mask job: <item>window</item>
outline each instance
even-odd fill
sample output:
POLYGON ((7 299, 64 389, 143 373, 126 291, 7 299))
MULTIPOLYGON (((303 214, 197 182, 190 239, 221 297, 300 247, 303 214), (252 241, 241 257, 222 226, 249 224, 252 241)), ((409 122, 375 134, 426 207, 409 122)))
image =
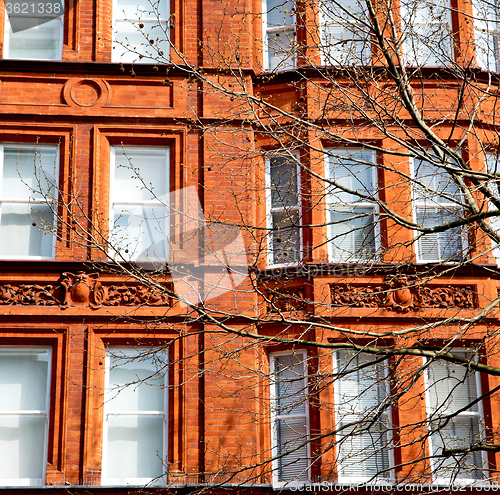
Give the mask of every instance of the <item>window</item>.
POLYGON ((401 11, 402 33, 406 63, 415 66, 423 66, 427 65, 438 66, 444 66, 453 61, 451 11, 449 0, 425 0, 416 2, 412 0, 401 0, 401 11))
POLYGON ((327 192, 328 209, 327 214, 329 247, 330 259, 337 261, 360 261, 373 260, 377 254, 379 243, 377 211, 377 206, 369 199, 376 196, 378 188, 377 171, 375 164, 375 156, 373 152, 361 149, 342 149, 332 148, 326 150, 326 160, 327 176, 330 183, 327 192), (359 197, 363 195, 369 197, 359 197))
MULTIPOLYGON (((451 175, 431 162, 416 158, 413 160, 414 170, 414 175, 416 182, 413 189, 414 199, 414 217, 419 225, 430 228, 443 225, 463 218, 463 209, 460 203, 461 195, 457 186, 451 175)), ((452 261, 460 261, 465 257, 466 241, 463 227, 453 227, 441 232, 431 233, 423 235, 418 234, 417 241, 417 260, 423 262, 452 261)))
POLYGON ((48 60, 61 60, 63 40, 64 3, 55 0, 45 3, 27 3, 28 10, 37 6, 39 11, 26 13, 24 9, 19 13, 20 3, 6 4, 5 30, 4 49, 4 58, 13 59, 48 60), (34 14, 30 18, 29 13, 34 14))
POLYGON ((323 64, 328 65, 362 65, 371 63, 370 33, 367 27, 368 21, 365 10, 366 6, 364 0, 323 0, 320 4, 321 26, 321 45, 323 64))
POLYGON ((166 484, 167 451, 167 428, 168 424, 167 411, 167 378, 165 354, 156 348, 113 348, 108 349, 106 361, 106 385, 104 411, 105 420, 104 433, 102 485, 122 485, 166 484))
POLYGON ((265 38, 264 45, 264 65, 267 70, 277 71, 281 70, 292 69, 295 67, 295 17, 294 2, 290 0, 263 0, 264 7, 263 12, 264 34, 265 38))
POLYGON ((111 169, 112 173, 110 226, 111 230, 109 255, 113 258, 140 261, 151 261, 166 260, 168 256, 169 221, 168 212, 169 188, 169 150, 165 148, 117 147, 111 149, 111 169))
MULTIPOLYGON (((500 166, 500 162, 498 160, 498 154, 489 152, 491 153, 485 153, 486 170, 488 174, 495 174, 499 173, 500 166)), ((488 185, 489 188, 492 194, 496 195, 496 197, 500 199, 499 180, 491 180, 488 185)), ((494 216, 489 219, 491 227, 500 233, 500 216, 494 216)), ((496 245, 496 243, 493 243, 496 247, 493 249, 492 254, 496 259, 500 265, 500 246, 496 245)), ((490 211, 498 211, 497 208, 490 204, 490 211)))
POLYGON ((136 2, 127 0, 114 0, 113 9, 113 51, 112 58, 113 62, 134 63, 140 62, 151 63, 155 60, 165 61, 169 53, 169 34, 168 30, 169 4, 168 0, 136 0, 136 2))
POLYGON ((379 479, 389 479, 393 477, 390 468, 393 464, 391 411, 388 406, 390 402, 390 392, 388 380, 388 368, 386 362, 378 362, 378 357, 354 351, 336 351, 335 356, 335 370, 338 377, 335 382, 335 402, 337 438, 337 451, 339 482, 347 481, 352 482, 375 481, 379 479))
MULTIPOLYGON (((485 475, 483 468, 486 464, 485 454, 480 452, 459 453, 448 456, 443 456, 443 449, 456 449, 465 448, 482 443, 484 426, 482 401, 470 404, 481 396, 480 375, 463 366, 442 361, 431 361, 427 370, 427 410, 430 432, 430 441, 431 463, 435 481, 463 480, 462 481, 483 479, 485 475)), ((454 354, 464 358, 471 359, 471 353, 454 350, 454 354)))
POLYGON ((58 153, 56 147, 42 146, 8 145, 0 145, 0 257, 7 259, 19 258, 34 259, 44 259, 55 258, 55 212, 57 201, 58 153))
POLYGON ((273 449, 273 483, 275 487, 299 485, 307 482, 310 478, 309 470, 310 458, 308 438, 309 434, 307 370, 307 357, 305 351, 297 351, 293 353, 278 353, 271 355, 271 375, 272 381, 271 394, 272 433, 273 449))
POLYGON ((284 157, 271 157, 266 163, 268 170, 268 189, 270 193, 268 197, 268 224, 271 229, 269 263, 274 265, 298 263, 301 259, 301 236, 300 223, 301 219, 300 196, 300 167, 291 159, 284 157))
POLYGON ((0 486, 41 486, 45 484, 47 458, 51 367, 51 349, 34 347, 2 346, 0 352, 0 486))
POLYGON ((496 0, 489 1, 485 0, 476 0, 473 2, 474 16, 475 40, 476 60, 478 65, 485 70, 499 71, 500 67, 500 29, 499 6, 496 0))

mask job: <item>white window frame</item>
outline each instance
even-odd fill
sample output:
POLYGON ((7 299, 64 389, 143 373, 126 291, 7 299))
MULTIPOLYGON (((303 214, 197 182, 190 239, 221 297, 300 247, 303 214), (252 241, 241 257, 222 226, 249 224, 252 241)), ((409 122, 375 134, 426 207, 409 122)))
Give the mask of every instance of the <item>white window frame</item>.
MULTIPOLYGON (((272 459, 273 486, 275 489, 280 488, 289 488, 300 487, 310 482, 311 479, 310 460, 308 464, 307 473, 301 472, 297 474, 300 478, 306 473, 306 479, 296 479, 288 481, 280 481, 281 474, 280 467, 278 436, 278 422, 281 420, 304 418, 306 429, 306 434, 304 440, 306 443, 307 458, 311 459, 310 436, 309 403, 308 373, 307 370, 307 351, 302 349, 294 351, 281 351, 270 354, 270 372, 271 384, 270 389, 271 411, 271 429, 272 451, 272 459), (275 378, 276 368, 275 359, 281 356, 297 356, 303 367, 303 376, 304 404, 305 414, 277 414, 278 387, 275 378)), ((286 465, 286 453, 283 458, 286 465)))
POLYGON ((500 5, 498 5, 498 0, 491 0, 491 2, 486 2, 485 0, 473 0, 474 31, 476 58, 477 65, 483 69, 496 72, 500 72, 500 20, 499 16, 500 10, 500 5), (478 7, 479 1, 488 7, 488 3, 495 3, 497 11, 496 15, 488 8, 486 12, 478 7))
MULTIPOLYGON (((168 213, 168 205, 170 198, 170 147, 138 146, 126 146, 120 147, 110 146, 110 212, 109 216, 110 244, 108 251, 110 257, 119 261, 147 261, 154 263, 160 261, 168 261, 169 257, 169 244, 168 240, 170 232, 170 225, 168 213), (151 150, 160 150, 166 152, 166 178, 165 189, 167 192, 167 197, 165 201, 155 197, 149 201, 147 200, 124 203, 114 200, 116 193, 115 175, 116 165, 116 149, 123 152, 138 150, 144 151, 151 150), (127 253, 123 250, 117 249, 119 241, 113 239, 114 226, 115 220, 115 204, 136 207, 158 207, 165 208, 165 221, 164 225, 165 241, 165 258, 155 256, 151 258, 137 260, 140 253, 127 253), (123 257, 123 260, 119 257, 123 257)), ((134 165, 133 156, 126 155, 130 158, 133 167, 137 169, 138 165, 134 165)), ((141 177, 139 171, 137 177, 141 177)))
MULTIPOLYGON (((339 263, 351 262, 360 263, 378 261, 381 248, 381 238, 380 225, 378 219, 380 211, 378 205, 371 202, 363 201, 357 201, 343 202, 335 200, 334 195, 329 189, 334 188, 326 183, 327 191, 327 233, 329 258, 331 262, 341 262, 339 263), (341 257, 337 256, 335 252, 335 248, 331 240, 335 238, 333 234, 334 225, 330 225, 330 220, 329 213, 334 207, 353 208, 371 208, 373 211, 373 234, 374 238, 373 255, 366 257, 360 257, 353 253, 353 256, 341 257)), ((339 152, 348 150, 349 153, 363 152, 370 151, 363 148, 326 148, 325 159, 325 176, 330 180, 334 180, 330 175, 330 154, 334 155, 339 152)), ((372 183, 376 189, 373 193, 378 196, 378 174, 377 157, 375 151, 371 151, 372 161, 372 183)), ((346 156, 347 161, 350 161, 350 157, 346 156)), ((354 189, 351 182, 351 189, 354 189)), ((354 231, 350 231, 352 236, 354 231)))
MULTIPOLYGON (((387 425, 387 441, 388 445, 387 450, 389 464, 386 476, 379 476, 375 477, 371 476, 348 476, 342 473, 342 467, 339 461, 337 465, 338 479, 338 483, 351 483, 355 484, 369 482, 370 484, 385 483, 392 483, 395 479, 393 468, 395 464, 394 459, 394 450, 392 446, 393 434, 392 409, 389 407, 382 412, 381 419, 384 418, 387 425)), ((334 381, 335 413, 336 426, 343 420, 339 415, 339 407, 343 402, 341 387, 342 376, 334 381)), ((387 397, 390 397, 389 365, 386 359, 383 363, 376 364, 383 366, 384 381, 387 397)), ((333 351, 333 362, 334 374, 339 373, 339 353, 344 351, 333 351)), ((356 358, 356 365, 351 373, 359 374, 359 354, 365 354, 357 351, 353 351, 352 359, 356 358)), ((343 435, 337 433, 336 447, 337 459, 342 459, 338 437, 343 435)), ((363 411, 358 413, 358 420, 360 420, 366 415, 363 411)), ((364 391, 360 391, 361 396, 364 391)), ((364 461, 361 459, 360 464, 364 461)), ((356 415, 354 413, 348 415, 356 415)))
POLYGON ((0 349, 18 350, 37 350, 48 351, 47 381, 46 398, 46 403, 45 410, 26 410, 0 411, 0 416, 29 416, 33 417, 38 416, 45 416, 45 429, 43 455, 42 478, 22 478, 0 479, 0 486, 45 486, 46 480, 49 434, 51 380, 52 376, 52 348, 43 346, 16 346, 0 346, 0 349))
MULTIPOLYGON (((34 58, 28 55, 20 58, 17 58, 9 56, 10 44, 10 37, 9 35, 11 28, 10 22, 7 13, 5 13, 4 32, 4 45, 3 52, 4 54, 3 59, 22 60, 62 60, 63 49, 64 39, 64 14, 55 18, 52 16, 46 16, 54 19, 59 21, 60 26, 59 33, 59 45, 57 50, 57 54, 55 58, 34 58)), ((65 2, 62 0, 63 9, 65 6, 65 2)), ((34 26, 36 27, 30 29, 36 28, 39 26, 34 26)), ((42 16, 36 16, 39 17, 44 17, 42 16)))
MULTIPOLYGON (((454 209, 458 211, 463 210, 461 207, 449 201, 440 201, 440 196, 434 197, 432 205, 430 207, 425 200, 421 198, 417 199, 417 195, 416 191, 417 185, 413 180, 420 180, 416 177, 415 158, 410 158, 410 165, 412 181, 412 212, 413 218, 416 223, 418 218, 417 211, 420 208, 428 210, 447 210, 454 209)), ((441 257, 441 243, 439 242, 441 234, 445 234, 449 231, 439 232, 431 235, 437 235, 438 243, 438 252, 440 256, 436 259, 424 259, 421 254, 421 241, 424 236, 430 234, 423 234, 418 231, 414 231, 414 241, 417 263, 430 263, 445 262, 451 264, 460 262, 466 259, 466 255, 468 247, 468 243, 466 235, 466 229, 462 225, 460 240, 461 238, 462 253, 461 260, 446 260, 441 257)), ((461 194, 459 190, 460 198, 461 194)), ((437 172, 440 173, 439 169, 437 172)))
MULTIPOLYGON (((331 58, 330 52, 325 45, 325 35, 327 26, 338 26, 344 28, 347 26, 353 26, 353 32, 358 24, 353 18, 350 19, 348 13, 345 14, 346 18, 337 20, 337 22, 327 19, 323 5, 330 0, 322 0, 319 5, 319 14, 321 61, 322 65, 327 64, 327 57, 331 58)), ((353 54, 346 53, 346 50, 338 50, 339 54, 338 60, 333 64, 338 66, 349 65, 372 65, 372 52, 371 41, 368 34, 368 37, 361 36, 357 39, 351 41, 364 43, 367 47, 363 46, 362 50, 353 54)), ((342 41, 339 37, 338 41, 340 45, 342 41)), ((337 0, 340 4, 342 0, 337 0)), ((364 2, 360 0, 361 4, 364 2)), ((352 34, 354 39, 354 32, 352 34)))
MULTIPOLYGON (((165 36, 163 54, 160 62, 164 63, 169 60, 170 43, 169 39, 170 7, 170 0, 164 0, 166 5, 166 14, 165 18, 157 17, 150 17, 145 15, 145 11, 142 11, 143 16, 138 9, 136 16, 128 18, 124 16, 124 11, 118 7, 119 0, 113 0, 112 13, 112 62, 117 63, 156 63, 157 59, 146 56, 145 54, 143 58, 138 57, 142 50, 137 49, 137 53, 128 51, 121 52, 122 46, 116 42, 117 24, 121 22, 127 22, 141 33, 145 32, 147 26, 162 25, 165 36), (141 22, 145 27, 141 29, 138 26, 141 22), (129 53, 133 60, 128 60, 127 56, 129 53), (122 61, 122 55, 126 56, 122 61)), ((152 10, 159 0, 143 0, 150 5, 145 8, 152 10)), ((141 41, 145 46, 148 41, 146 36, 142 35, 141 41)), ((153 48, 152 52, 154 55, 155 51, 153 48)))
MULTIPOLYGON (((149 411, 117 411, 109 412, 109 404, 113 398, 109 396, 118 393, 109 382, 111 361, 110 354, 124 354, 124 359, 127 359, 126 354, 136 352, 140 358, 141 347, 129 346, 111 346, 107 348, 105 364, 105 398, 103 416, 104 416, 101 485, 106 486, 122 486, 126 485, 139 486, 165 486, 167 483, 168 449, 168 427, 169 423, 168 418, 169 413, 168 384, 168 357, 166 352, 157 350, 149 347, 145 349, 149 352, 159 352, 165 362, 164 395, 164 409, 161 411, 157 410, 149 411), (148 478, 144 477, 136 478, 111 478, 107 476, 108 428, 108 416, 150 416, 148 417, 160 416, 164 416, 163 429, 163 455, 161 458, 163 463, 164 469, 163 475, 158 478, 148 478)), ((136 388, 142 385, 141 383, 128 385, 136 388)), ((135 359, 131 355, 130 359, 135 359)))
MULTIPOLYGON (((405 27, 404 22, 405 18, 409 22, 412 18, 415 19, 414 14, 407 12, 404 4, 401 4, 401 18, 403 22, 402 28, 404 37, 403 50, 407 65, 420 67, 421 66, 444 66, 448 65, 448 60, 436 61, 439 63, 429 63, 428 60, 435 58, 435 53, 428 50, 425 53, 426 61, 419 58, 414 58, 414 52, 413 46, 415 43, 420 50, 425 46, 417 38, 413 41, 413 37, 411 33, 405 32, 405 27)), ((443 55, 449 57, 450 64, 454 59, 454 36, 451 12, 452 8, 450 0, 425 0, 429 4, 437 5, 447 11, 446 21, 434 19, 426 17, 426 22, 415 22, 411 25, 411 29, 418 35, 423 35, 419 29, 420 27, 433 26, 444 26, 448 31, 448 53, 443 55)), ((413 4, 418 6, 418 2, 413 4)), ((438 43, 440 47, 442 43, 438 43)))
MULTIPOLYGON (((268 71, 281 71, 295 69, 297 61, 296 46, 296 38, 297 34, 296 27, 296 14, 293 15, 293 24, 273 27, 268 28, 267 13, 269 10, 268 4, 275 2, 279 4, 286 2, 288 0, 262 0, 263 38, 263 45, 264 69, 268 71), (293 44, 291 48, 293 52, 293 57, 286 57, 276 66, 271 66, 269 62, 269 35, 275 33, 293 33, 293 37, 291 39, 293 44)), ((292 0, 293 4, 296 0, 292 0)))
MULTIPOLYGON (((440 418, 440 414, 436 415, 432 408, 430 395, 431 393, 430 374, 429 366, 432 365, 427 358, 424 358, 424 363, 427 367, 424 377, 425 390, 426 410, 427 418, 440 418)), ((484 414, 483 402, 482 399, 478 402, 478 411, 464 411, 457 414, 457 418, 470 418, 474 417, 478 418, 479 428, 479 433, 482 438, 485 437, 484 414)), ((451 477, 435 476, 435 471, 436 459, 433 458, 434 452, 433 437, 431 433, 428 444, 430 456, 431 471, 433 474, 433 482, 436 484, 450 484, 451 477)), ((483 479, 467 478, 453 478, 453 483, 457 485, 463 484, 466 485, 488 480, 486 475, 483 479)), ((482 396, 481 377, 479 372, 473 371, 476 384, 477 397, 471 397, 470 400, 474 400, 482 396)), ((484 451, 480 453, 482 462, 482 466, 477 469, 483 472, 487 470, 488 462, 487 453, 484 451)), ((451 352, 456 355, 460 355, 467 356, 468 351, 463 349, 452 349, 451 352)), ((434 364, 449 366, 448 362, 436 360, 434 364)), ((443 412, 443 416, 454 412, 447 410, 443 412)), ((453 471, 455 475, 457 474, 455 468, 453 471)))
MULTIPOLYGON (((32 149, 36 154, 43 153, 43 149, 48 149, 55 150, 56 159, 54 165, 54 177, 56 182, 54 190, 54 197, 51 202, 51 208, 57 209, 59 172, 59 149, 57 146, 43 145, 35 145, 11 143, 2 143, 0 146, 0 226, 2 217, 2 205, 7 204, 26 205, 27 207, 38 204, 47 205, 50 198, 35 199, 31 197, 11 199, 4 201, 1 196, 3 176, 4 156, 5 148, 12 148, 17 150, 26 149, 32 149)), ((1 259, 42 260, 46 260, 55 259, 56 253, 56 245, 57 237, 56 233, 57 225, 57 216, 54 211, 52 226, 52 250, 50 256, 32 255, 34 256, 21 256, 17 254, 7 255, 2 255, 1 259)), ((41 170, 37 163, 36 167, 38 172, 41 170)))
POLYGON ((267 262, 268 266, 279 268, 280 267, 295 266, 300 263, 303 257, 303 230, 301 226, 302 222, 302 216, 301 177, 301 168, 299 164, 295 163, 295 168, 297 191, 297 205, 292 207, 272 207, 271 172, 271 160, 275 158, 282 158, 288 161, 288 163, 294 163, 299 160, 298 156, 294 156, 294 159, 281 155, 278 155, 266 158, 265 162, 266 188, 266 194, 267 228, 268 234, 267 239, 268 245, 267 254, 268 252, 267 262), (288 263, 275 263, 273 247, 274 241, 274 230, 273 213, 279 213, 282 212, 298 212, 299 225, 293 227, 298 230, 299 255, 299 259, 288 263))

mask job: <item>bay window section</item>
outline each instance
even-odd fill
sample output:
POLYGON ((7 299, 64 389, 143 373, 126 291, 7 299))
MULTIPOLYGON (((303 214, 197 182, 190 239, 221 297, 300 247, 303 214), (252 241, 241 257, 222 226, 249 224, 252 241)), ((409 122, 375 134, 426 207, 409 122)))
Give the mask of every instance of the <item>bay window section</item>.
MULTIPOLYGON (((414 217, 417 223, 423 227, 433 228, 431 227, 445 226, 451 222, 463 219, 464 213, 461 203, 462 197, 457 185, 450 174, 433 163, 419 158, 413 158, 413 165, 414 181, 413 194, 414 217)), ((440 261, 457 262, 465 258, 467 244, 463 227, 451 227, 439 232, 423 234, 417 233, 417 262, 436 262, 440 261)))
POLYGON ((168 417, 168 389, 165 353, 155 348, 144 349, 136 348, 108 348, 106 362, 106 385, 104 407, 105 424, 104 429, 103 464, 102 485, 143 485, 147 484, 162 485, 166 484, 168 417))
POLYGON ((497 0, 485 1, 487 0, 473 0, 475 49, 477 65, 486 70, 498 72, 500 68, 500 12, 497 0))
POLYGON ((12 10, 5 18, 4 58, 11 59, 44 60, 62 60, 64 9, 64 4, 56 0, 55 2, 25 3, 21 4, 17 3, 8 4, 12 10), (37 8, 37 12, 32 12, 33 8, 37 8), (17 12, 13 9, 23 9, 17 12), (30 18, 29 13, 35 14, 30 18))
POLYGON ((271 379, 272 448, 273 462, 273 484, 275 488, 282 487, 291 487, 301 485, 310 480, 309 418, 308 403, 307 356, 305 351, 274 353, 270 356, 271 379))
POLYGON ((109 255, 117 260, 154 262, 167 260, 169 252, 169 213, 168 209, 169 193, 169 148, 123 147, 111 147, 111 189, 110 238, 109 255))
POLYGON ((337 459, 339 482, 374 482, 378 480, 389 480, 394 477, 390 468, 394 465, 392 445, 392 419, 390 405, 390 393, 387 361, 381 361, 375 356, 353 351, 337 351, 334 355, 335 371, 337 378, 335 382, 335 400, 337 459))
POLYGON ((58 168, 58 147, 43 146, 9 145, 0 145, 0 257, 4 259, 50 259, 55 257, 55 245, 56 237, 55 232, 58 190, 57 186, 58 168))
POLYGON ((295 16, 294 2, 291 0, 264 0, 263 22, 264 40, 264 68, 271 71, 280 71, 294 68, 296 61, 296 39, 295 16))
POLYGON ((165 0, 114 0, 113 7, 113 44, 112 61, 124 63, 154 63, 158 61, 165 62, 169 59, 169 2, 165 0))
POLYGON ((378 190, 376 159, 374 152, 357 148, 345 149, 330 148, 326 150, 327 187, 327 218, 329 253, 331 261, 366 261, 376 259, 378 254, 380 241, 378 219, 378 210, 375 202, 371 201, 370 197, 376 198, 378 190))
POLYGON ((364 0, 322 0, 320 4, 320 32, 322 61, 323 65, 371 65, 371 43, 369 23, 366 13, 366 5, 364 0))
POLYGON ((294 160, 287 157, 272 157, 267 160, 268 200, 268 224, 271 231, 269 237, 269 265, 295 264, 301 261, 301 231, 300 227, 301 219, 300 190, 300 168, 294 160))
POLYGON ((401 0, 401 23, 403 46, 406 64, 417 67, 426 66, 446 66, 453 62, 453 36, 450 0, 425 0, 416 2, 412 0, 401 0))
POLYGON ((45 486, 47 458, 50 397, 51 349, 35 347, 0 346, 0 486, 45 486))
MULTIPOLYGON (((484 435, 484 417, 482 401, 477 399, 481 397, 480 374, 470 370, 467 366, 436 360, 428 364, 426 380, 427 412, 430 437, 431 466, 435 482, 463 481, 468 482, 485 479, 487 475, 485 468, 487 460, 485 453, 480 451, 467 451, 467 449, 483 443, 484 435)), ((452 353, 463 358, 472 359, 471 353, 455 349, 452 353)))

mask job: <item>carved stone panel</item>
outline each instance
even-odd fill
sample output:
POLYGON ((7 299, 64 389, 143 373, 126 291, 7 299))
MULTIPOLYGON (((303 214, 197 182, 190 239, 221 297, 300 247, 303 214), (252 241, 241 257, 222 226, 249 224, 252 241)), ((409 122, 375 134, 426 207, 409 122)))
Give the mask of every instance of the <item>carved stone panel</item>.
POLYGON ((435 284, 421 285, 404 277, 388 277, 381 285, 356 284, 330 284, 332 306, 336 307, 347 306, 354 307, 383 308, 400 312, 416 311, 421 308, 448 308, 469 309, 477 307, 477 301, 475 287, 468 285, 439 285, 435 284))
MULTIPOLYGON (((23 305, 46 306, 59 306, 63 309, 72 306, 89 306, 95 310, 103 306, 172 306, 172 299, 169 294, 158 289, 136 284, 106 284, 99 282, 99 273, 91 273, 79 272, 75 274, 67 272, 62 274, 59 283, 43 285, 37 284, 10 284, 0 285, 0 305, 23 305)), ((172 284, 164 285, 167 291, 172 291, 172 284)))

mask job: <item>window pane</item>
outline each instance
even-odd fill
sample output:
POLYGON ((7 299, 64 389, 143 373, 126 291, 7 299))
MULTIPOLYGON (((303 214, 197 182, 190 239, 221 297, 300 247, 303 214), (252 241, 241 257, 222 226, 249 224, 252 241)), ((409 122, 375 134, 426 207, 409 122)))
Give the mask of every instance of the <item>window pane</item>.
POLYGON ((301 353, 300 355, 292 355, 276 356, 274 361, 275 365, 274 373, 276 382, 277 409, 276 414, 305 414, 307 402, 307 390, 305 380, 305 365, 304 358, 301 353))
MULTIPOLYGON (((437 422, 431 423, 431 429, 438 431, 432 435, 433 449, 436 454, 440 454, 444 448, 449 449, 456 449, 465 448, 481 443, 482 437, 480 433, 479 422, 479 417, 457 417, 445 424, 437 422)), ((435 476, 439 478, 450 478, 459 480, 474 479, 482 479, 484 476, 480 470, 483 464, 481 452, 471 452, 473 453, 455 455, 447 458, 437 458, 434 462, 433 468, 435 476)))
POLYGON ((50 200, 56 197, 55 171, 57 170, 57 148, 41 147, 14 147, 4 146, 4 156, 2 190, 2 200, 15 199, 19 199, 28 200, 28 198, 39 199, 46 199, 50 200))
POLYGON ((115 204, 114 209, 114 224, 111 242, 114 247, 120 252, 125 259, 148 260, 152 261, 159 260, 165 260, 167 256, 168 219, 166 207, 136 206, 132 206, 115 204))
MULTIPOLYGON (((460 261, 465 257, 462 228, 460 227, 454 227, 442 232, 426 234, 419 239, 418 243, 420 259, 424 261, 460 261)), ((433 227, 447 224, 447 223, 461 219, 463 214, 462 210, 455 208, 443 208, 438 209, 434 208, 417 208, 416 211, 417 222, 424 227, 433 227)))
MULTIPOLYGON (((377 189, 374 159, 373 153, 369 151, 353 150, 341 150, 333 149, 331 152, 333 156, 329 156, 329 178, 342 187, 365 194, 375 194, 377 189)), ((361 200, 358 196, 346 192, 331 185, 330 190, 334 202, 355 202, 361 200)))
MULTIPOLYGON (((0 480, 21 478, 28 479, 42 479, 44 474, 44 454, 46 419, 45 416, 0 415, 0 480)), ((46 382, 42 385, 46 388, 46 382)), ((6 397, 2 394, 2 398, 6 397)))
POLYGON ((277 212, 272 214, 273 230, 272 234, 273 256, 273 264, 288 263, 296 263, 300 261, 300 246, 299 211, 291 211, 277 212))
POLYGON ((115 21, 115 27, 113 49, 113 60, 124 63, 140 62, 151 63, 155 60, 163 60, 168 52, 167 24, 158 22, 150 23, 145 22, 142 30, 139 29, 138 22, 134 23, 127 21, 115 21), (153 40, 152 45, 149 40, 153 40), (144 56, 141 60, 140 55, 144 56))
POLYGON ((375 255, 375 217, 373 208, 354 207, 352 208, 336 208, 330 212, 330 221, 333 224, 329 226, 329 241, 332 244, 333 256, 336 260, 346 261, 367 260, 371 258, 375 255))
POLYGON ((337 427, 342 428, 342 432, 337 436, 338 446, 338 464, 342 477, 351 478, 390 478, 389 466, 389 429, 386 421, 373 421, 372 414, 363 421, 358 417, 344 417, 337 427))
POLYGON ((163 432, 164 418, 152 416, 112 416, 108 416, 107 446, 107 478, 118 478, 124 480, 136 478, 155 478, 163 475, 164 471, 163 462, 163 432))
POLYGON ((414 161, 415 167, 415 176, 418 182, 423 185, 416 184, 414 189, 416 199, 425 199, 426 201, 438 203, 449 203, 456 199, 460 199, 460 193, 457 185, 451 176, 444 170, 429 162, 417 159, 414 161))
POLYGON ((291 453, 280 458, 278 462, 279 466, 279 481, 308 481, 308 473, 309 461, 307 453, 307 428, 305 416, 304 418, 292 418, 277 421, 278 455, 279 456, 287 452, 291 453))
POLYGON ((297 165, 293 162, 283 157, 270 158, 271 199, 272 207, 284 208, 298 205, 298 188, 297 165))
POLYGON ((432 362, 428 368, 429 384, 429 395, 430 405, 433 411, 437 411, 441 413, 448 413, 462 410, 464 407, 471 411, 478 412, 478 404, 468 407, 469 403, 478 397, 475 373, 468 370, 466 367, 451 363, 439 362, 432 362))
POLYGON ((113 353, 110 357, 109 384, 111 398, 108 405, 110 411, 164 411, 165 391, 165 362, 158 362, 158 357, 153 355, 148 358, 139 358, 136 353, 127 353, 125 357, 122 352, 113 353))
POLYGON ((338 406, 339 413, 346 414, 359 414, 378 407, 381 402, 387 397, 387 389, 385 381, 385 363, 369 364, 379 358, 370 355, 352 351, 339 351, 337 354, 337 369, 342 375, 337 384, 338 395, 340 399, 338 406))
POLYGON ((0 398, 0 411, 33 410, 45 411, 47 400, 47 386, 50 352, 46 349, 13 348, 0 348, 0 398))
POLYGON ((294 25, 294 6, 293 1, 289 0, 267 0, 267 21, 268 27, 280 27, 294 25))
POLYGON ((287 29, 274 32, 269 32, 267 36, 268 58, 268 66, 270 70, 284 70, 293 69, 295 64, 295 29, 287 29))
POLYGON ((168 201, 168 175, 168 150, 164 149, 138 148, 115 148, 115 174, 113 188, 114 202, 129 203, 156 200, 164 202, 168 201))
MULTIPOLYGON (((61 41, 62 33, 62 18, 55 18, 41 25, 13 33, 10 23, 8 23, 8 51, 7 58, 19 59, 60 60, 62 53, 62 45, 61 41)), ((33 21, 31 19, 27 21, 32 25, 33 21)))
POLYGON ((54 216, 48 205, 40 204, 31 205, 13 204, 4 203, 1 207, 0 230, 0 256, 15 256, 22 257, 35 256, 45 258, 51 258, 53 255, 53 245, 54 237, 52 229, 53 227, 54 216))
POLYGON ((167 4, 167 0, 118 0, 115 16, 118 19, 127 19, 131 20, 135 19, 143 21, 148 20, 156 20, 160 19, 165 20, 168 14, 167 4))
POLYGON ((327 65, 357 65, 370 63, 371 52, 370 39, 370 34, 362 23, 367 21, 363 1, 352 0, 334 1, 324 0, 321 4, 322 23, 321 38, 323 63, 327 65))

